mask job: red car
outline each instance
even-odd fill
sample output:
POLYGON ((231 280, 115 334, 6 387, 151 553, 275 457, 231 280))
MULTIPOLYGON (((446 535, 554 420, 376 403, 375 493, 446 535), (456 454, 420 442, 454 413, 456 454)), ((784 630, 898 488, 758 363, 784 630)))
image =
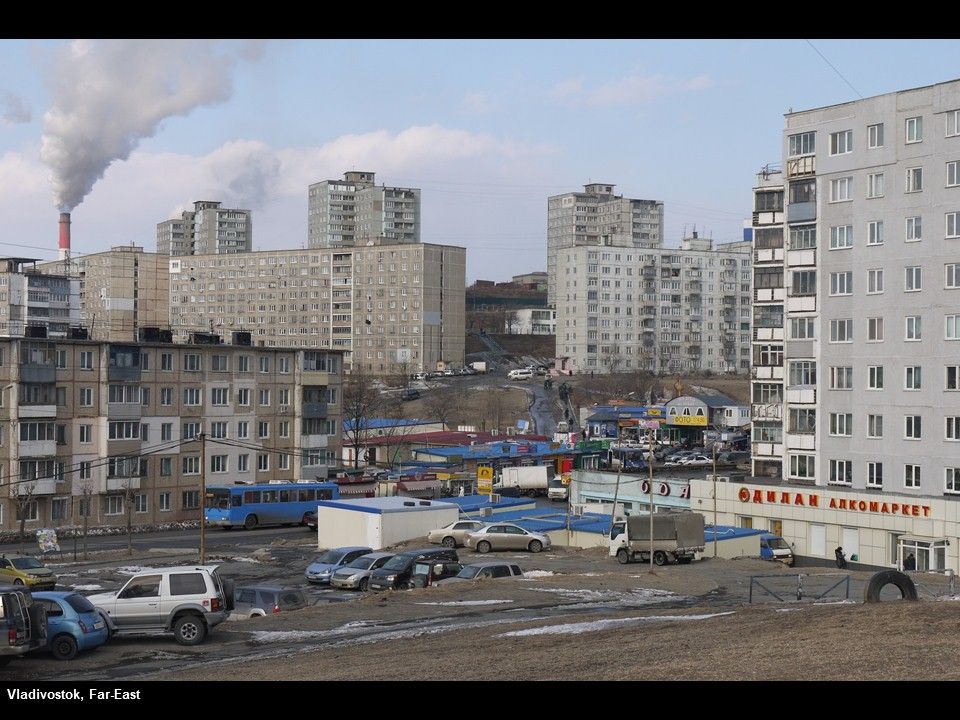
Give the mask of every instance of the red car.
POLYGON ((316 511, 309 511, 305 516, 304 523, 309 530, 313 532, 317 532, 318 524, 316 511))

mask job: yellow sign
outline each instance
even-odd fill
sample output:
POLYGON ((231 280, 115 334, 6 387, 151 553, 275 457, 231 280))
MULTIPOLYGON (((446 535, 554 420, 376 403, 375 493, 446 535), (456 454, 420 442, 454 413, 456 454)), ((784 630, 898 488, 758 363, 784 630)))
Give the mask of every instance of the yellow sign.
POLYGON ((486 494, 491 495, 493 488, 493 479, 494 471, 492 466, 487 466, 477 465, 477 490, 479 494, 486 494))
POLYGON ((695 426, 707 426, 707 416, 690 416, 678 415, 676 416, 671 416, 669 420, 670 424, 676 425, 695 426))

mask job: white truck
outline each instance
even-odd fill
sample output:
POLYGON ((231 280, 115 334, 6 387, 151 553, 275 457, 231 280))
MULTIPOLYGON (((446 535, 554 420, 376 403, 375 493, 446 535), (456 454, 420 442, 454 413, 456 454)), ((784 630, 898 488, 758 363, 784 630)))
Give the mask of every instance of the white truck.
POLYGON ((568 486, 564 482, 562 476, 556 476, 551 480, 549 482, 547 494, 550 501, 567 501, 568 497, 568 486))
POLYGON ((478 373, 486 373, 488 369, 486 361, 474 361, 469 364, 472 369, 478 373))
POLYGON ((494 492, 506 488, 516 488, 523 494, 534 496, 547 494, 549 471, 548 466, 526 466, 524 467, 506 467, 502 469, 499 484, 494 486, 494 492))
POLYGON ((651 548, 653 552, 653 564, 660 566, 672 561, 683 564, 690 563, 698 552, 703 552, 705 546, 704 531, 705 523, 703 514, 689 512, 653 513, 653 544, 650 540, 650 518, 648 514, 631 516, 614 522, 610 533, 609 554, 623 564, 638 560, 649 563, 651 548))

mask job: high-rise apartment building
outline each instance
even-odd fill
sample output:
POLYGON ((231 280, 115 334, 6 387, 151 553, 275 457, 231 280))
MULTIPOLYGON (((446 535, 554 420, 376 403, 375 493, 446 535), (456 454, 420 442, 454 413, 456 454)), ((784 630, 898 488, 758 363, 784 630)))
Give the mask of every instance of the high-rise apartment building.
POLYGON ((354 247, 264 251, 227 256, 208 255, 170 259, 171 325, 177 340, 186 339, 194 331, 213 331, 226 337, 235 329, 250 332, 256 345, 338 349, 344 351, 347 367, 361 362, 365 370, 377 374, 434 370, 438 361, 463 364, 465 299, 465 248, 427 243, 393 244, 384 243, 354 247))
POLYGON ((316 248, 364 246, 369 240, 380 238, 392 244, 420 242, 420 189, 379 186, 375 186, 375 173, 351 171, 345 173, 343 180, 327 180, 310 185, 308 189, 308 247, 316 248))
POLYGON ((91 525, 125 525, 128 500, 132 500, 134 525, 197 520, 200 506, 200 472, 203 467, 207 486, 245 481, 257 482, 325 479, 339 456, 342 398, 342 365, 340 352, 251 346, 249 336, 237 334, 232 345, 209 344, 211 337, 195 336, 202 344, 140 343, 104 343, 84 340, 0 339, 0 411, 7 421, 0 423, 0 530, 18 528, 18 509, 26 516, 26 528, 81 525, 86 514, 91 525), (206 434, 204 458, 196 436, 206 434))
POLYGON ((221 208, 221 202, 198 201, 193 203, 194 211, 184 211, 179 219, 172 219, 157 224, 157 252, 162 255, 186 255, 221 254, 248 252, 252 249, 252 223, 250 210, 221 208))
POLYGON ((69 274, 77 285, 79 298, 79 321, 85 329, 90 339, 123 342, 139 340, 138 329, 146 327, 169 328, 169 259, 166 255, 144 252, 142 246, 116 246, 108 251, 72 257, 68 260, 42 263, 37 266, 41 272, 49 274, 69 274))
POLYGON ((65 338, 80 325, 79 300, 79 282, 69 276, 63 262, 53 263, 58 268, 53 274, 43 274, 35 259, 23 258, 0 258, 0 337, 40 337, 65 338))
POLYGON ((628 372, 638 370, 657 372, 704 371, 746 373, 750 365, 751 259, 749 243, 741 241, 713 245, 712 241, 694 236, 683 240, 681 248, 600 246, 573 246, 557 251, 556 316, 556 355, 569 358, 575 372, 628 372))
POLYGON ((609 246, 623 248, 655 248, 660 246, 664 237, 663 220, 663 203, 659 201, 628 199, 614 194, 614 184, 592 183, 584 186, 584 192, 572 192, 548 198, 548 226, 547 231, 548 247, 547 264, 548 286, 548 304, 556 304, 557 283, 562 272, 558 258, 560 250, 580 246, 609 246))

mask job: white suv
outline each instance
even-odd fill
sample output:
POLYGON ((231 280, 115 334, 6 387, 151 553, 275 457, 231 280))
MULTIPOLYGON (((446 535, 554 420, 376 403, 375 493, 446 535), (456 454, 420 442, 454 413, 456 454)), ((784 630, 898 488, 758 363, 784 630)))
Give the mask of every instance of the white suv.
POLYGON ((221 580, 215 566, 184 566, 140 570, 117 593, 103 593, 88 597, 105 621, 111 634, 136 634, 148 632, 173 632, 178 643, 185 645, 200 644, 213 627, 226 619, 233 605, 233 582, 221 580))

